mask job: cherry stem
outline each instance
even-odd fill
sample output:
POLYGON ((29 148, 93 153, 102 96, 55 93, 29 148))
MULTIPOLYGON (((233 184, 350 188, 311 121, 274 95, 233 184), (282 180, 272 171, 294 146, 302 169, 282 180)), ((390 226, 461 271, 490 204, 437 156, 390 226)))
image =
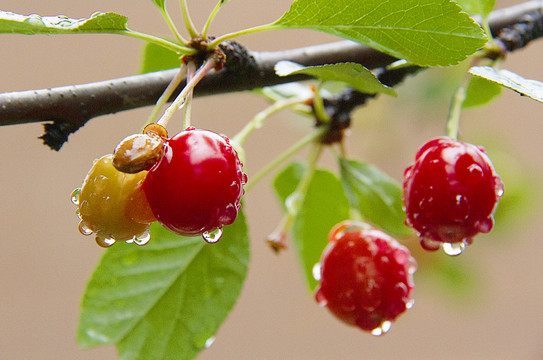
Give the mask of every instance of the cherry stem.
POLYGON ((455 92, 451 105, 446 125, 446 132, 449 137, 456 140, 458 139, 460 118, 463 103, 465 99, 466 93, 466 88, 463 86, 459 86, 455 92))
POLYGON ((315 91, 314 96, 314 100, 313 105, 317 119, 321 121, 322 122, 326 123, 330 121, 330 117, 325 110, 323 98, 321 96, 320 91, 322 87, 323 83, 324 82, 321 82, 315 91))
POLYGON ((242 130, 231 139, 232 142, 241 147, 244 143, 248 137, 253 131, 262 127, 264 123, 264 121, 272 115, 279 111, 296 105, 302 104, 308 99, 304 98, 293 97, 286 99, 277 101, 265 109, 256 114, 254 118, 248 123, 245 126, 242 130))
MULTIPOLYGON (((185 104, 185 115, 184 119, 183 128, 184 129, 188 128, 191 124, 191 115, 192 105, 193 93, 193 89, 191 89, 188 94, 186 98, 185 104)), ((190 82, 194 76, 196 70, 195 67, 195 63, 191 62, 187 64, 187 82, 190 82)))
MULTIPOLYGON (((466 97, 466 92, 469 81, 472 75, 467 72, 461 83, 454 93, 449 110, 446 125, 446 132, 447 136, 455 140, 458 140, 459 134, 460 118, 464 101, 466 97)), ((474 57, 471 63, 469 68, 476 66, 480 59, 479 57, 474 57)))
POLYGON ((159 112, 163 106, 164 106, 175 90, 179 85, 183 79, 187 72, 187 66, 183 61, 179 70, 160 97, 154 107, 144 127, 151 123, 153 123, 159 112))
POLYGON ((180 5, 183 19, 185 26, 185 27, 191 38, 195 38, 199 37, 199 35, 193 23, 188 10, 186 0, 180 0, 180 5))
POLYGON ((202 65, 194 75, 194 77, 188 81, 186 85, 171 105, 167 108, 165 112, 159 120, 159 121, 156 123, 165 127, 176 111, 182 108, 185 103, 186 98, 189 94, 208 72, 214 68, 215 64, 214 60, 212 58, 208 58, 203 66, 202 65))
POLYGON ((202 38, 206 39, 208 29, 211 23, 219 11, 226 1, 224 0, 219 0, 218 2, 210 14, 203 28, 202 33, 202 38))
POLYGON ((282 153, 276 158, 262 169, 256 174, 250 178, 249 182, 244 186, 245 191, 247 192, 257 183, 269 173, 277 167, 284 161, 302 149, 307 145, 316 141, 328 130, 324 126, 317 129, 304 137, 282 153))
POLYGON ((173 21, 167 10, 164 8, 160 8, 160 11, 167 24, 172 32, 179 42, 180 42, 184 45, 187 46, 188 42, 187 40, 183 38, 183 37, 178 30, 173 21))
POLYGON ((286 248, 286 236, 290 231, 305 199, 310 184, 316 169, 319 157, 322 152, 323 145, 318 142, 313 142, 307 161, 307 166, 301 179, 296 187, 295 191, 290 194, 285 201, 286 211, 277 227, 267 239, 268 244, 276 253, 286 248))

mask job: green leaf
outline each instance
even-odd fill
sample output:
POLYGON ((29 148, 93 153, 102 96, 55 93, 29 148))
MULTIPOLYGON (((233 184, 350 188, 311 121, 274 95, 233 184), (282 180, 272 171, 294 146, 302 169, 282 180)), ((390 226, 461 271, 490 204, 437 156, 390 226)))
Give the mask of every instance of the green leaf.
POLYGON ((481 106, 489 103, 497 97, 502 93, 502 86, 494 82, 488 80, 484 78, 476 76, 471 76, 468 86, 466 90, 466 96, 464 101, 462 105, 463 108, 467 108, 481 106))
POLYGON ((152 238, 149 244, 143 247, 120 243, 106 251, 88 284, 82 302, 82 307, 77 336, 78 344, 85 348, 103 344, 116 344, 121 360, 193 359, 206 345, 206 341, 214 336, 219 326, 225 319, 238 297, 246 275, 249 259, 248 234, 244 216, 241 212, 236 222, 232 225, 225 227, 222 239, 217 244, 207 244, 201 237, 189 238, 176 235, 166 230, 156 223, 151 226, 152 238))
MULTIPOLYGON (((318 284, 313 275, 313 268, 320 260, 322 252, 328 243, 328 235, 332 228, 338 223, 349 218, 349 204, 342 188, 341 183, 334 173, 326 170, 316 169, 293 226, 292 234, 309 289, 313 292, 318 284)), ((274 187, 280 200, 284 205, 289 195, 293 193, 304 172, 304 166, 299 163, 293 163, 278 174, 274 181, 274 187)))
POLYGON ((486 43, 487 39, 480 27, 454 1, 434 0, 366 0, 362 1, 344 0, 297 0, 281 18, 271 25, 280 28, 306 28, 321 31, 365 44, 378 50, 421 66, 436 65, 446 66, 456 64, 475 52, 486 43))
POLYGON ((341 172, 341 179, 346 193, 352 207, 358 210, 364 219, 381 228, 392 235, 399 236, 406 236, 412 233, 411 229, 406 226, 404 222, 405 216, 402 199, 402 189, 396 181, 375 167, 369 164, 343 158, 339 161, 341 172))
POLYGON ((4 11, 0 11, 0 33, 33 34, 64 34, 87 33, 116 33, 129 30, 126 27, 127 17, 111 12, 104 13, 100 12, 93 13, 90 18, 72 19, 62 15, 42 17, 38 15, 34 14, 26 16, 4 11))
POLYGON ((474 75, 478 76, 497 83, 518 93, 529 97, 539 102, 543 102, 543 83, 535 80, 526 79, 519 75, 510 71, 504 69, 500 70, 487 66, 478 66, 476 67, 472 67, 469 72, 474 75))
POLYGON ((177 68, 181 65, 180 55, 173 51, 162 46, 152 43, 147 43, 144 48, 140 73, 145 73, 177 68))
POLYGON ((358 91, 371 94, 378 93, 383 93, 394 96, 398 96, 395 90, 381 83, 370 70, 359 64, 355 63, 342 63, 317 66, 311 66, 305 67, 296 63, 288 61, 280 61, 275 66, 276 73, 280 76, 285 76, 297 74, 306 74, 320 79, 323 81, 337 81, 346 83, 358 91))
POLYGON ((485 17, 492 11, 495 5, 496 0, 456 0, 461 7, 467 12, 471 14, 478 14, 485 17))

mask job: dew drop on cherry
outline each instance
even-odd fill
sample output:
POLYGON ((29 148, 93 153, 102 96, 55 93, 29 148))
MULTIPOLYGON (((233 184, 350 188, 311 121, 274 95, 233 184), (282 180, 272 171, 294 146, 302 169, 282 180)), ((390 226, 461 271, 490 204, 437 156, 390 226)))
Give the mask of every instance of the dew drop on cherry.
POLYGON ((110 238, 106 238, 98 236, 96 236, 95 240, 97 244, 101 247, 106 248, 110 247, 116 243, 115 239, 110 238))
POLYGON ((215 243, 219 241, 221 239, 222 235, 223 232, 221 228, 216 228, 216 229, 209 231, 205 231, 202 235, 203 239, 208 243, 215 243))
POLYGON ((79 224, 78 228, 80 233, 83 235, 88 236, 92 234, 93 232, 84 221, 80 221, 79 224))
POLYGON ((149 229, 147 229, 140 235, 134 238, 133 241, 136 245, 141 246, 145 245, 150 241, 151 237, 151 233, 149 229))
POLYGON ((380 326, 376 328, 371 331, 371 334, 375 336, 381 336, 389 332, 392 324, 390 321, 384 321, 380 326))
POLYGON ((321 262, 317 263, 313 266, 312 271, 313 278, 317 281, 320 281, 322 276, 321 275, 321 262))
POLYGON ((319 288, 315 294, 315 299, 318 305, 322 307, 323 307, 327 306, 328 302, 323 293, 319 288))
POLYGON ((70 198, 71 196, 71 201, 74 205, 78 206, 79 204, 79 197, 81 190, 81 188, 77 188, 71 193, 70 198))
POLYGON ((414 306, 415 300, 416 299, 410 299, 405 305, 406 309, 410 309, 414 306))
POLYGON ((426 250, 431 251, 437 251, 441 246, 441 242, 435 240, 431 238, 426 236, 422 236, 420 239, 420 243, 422 247, 426 250))
POLYGON ((443 246, 443 251, 448 255, 452 256, 456 256, 461 254, 465 248, 466 244, 462 241, 463 242, 451 243, 444 243, 443 246))

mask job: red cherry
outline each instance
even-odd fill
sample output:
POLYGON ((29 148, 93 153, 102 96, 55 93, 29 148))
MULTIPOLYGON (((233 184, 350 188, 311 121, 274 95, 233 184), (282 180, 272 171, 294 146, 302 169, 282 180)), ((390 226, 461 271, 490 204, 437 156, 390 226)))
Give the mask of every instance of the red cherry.
POLYGON ((443 243, 445 251, 452 255, 459 254, 465 246, 470 244, 475 234, 489 232, 493 226, 493 215, 499 199, 503 193, 503 185, 490 159, 483 148, 444 137, 439 137, 428 142, 417 152, 415 162, 404 171, 404 193, 403 197, 407 218, 405 222, 419 232, 422 246, 428 250, 437 250, 443 243))
MULTIPOLYGON (((206 235, 234 222, 241 207, 240 201, 244 192, 243 186, 246 182, 246 176, 242 170, 242 165, 228 138, 207 130, 188 128, 166 141, 164 156, 156 165, 150 169, 144 182, 143 188, 154 215, 163 226, 176 233, 185 236, 206 235)), ((208 235, 207 239, 211 242, 217 241, 208 235)))
POLYGON ((322 255, 320 265, 320 280, 315 296, 317 302, 328 308, 331 313, 344 322, 376 335, 382 335, 390 329, 391 322, 413 305, 412 297, 414 289, 413 274, 416 269, 416 260, 412 258, 408 249, 382 231, 357 222, 346 221, 337 225, 330 233, 329 242, 322 255))

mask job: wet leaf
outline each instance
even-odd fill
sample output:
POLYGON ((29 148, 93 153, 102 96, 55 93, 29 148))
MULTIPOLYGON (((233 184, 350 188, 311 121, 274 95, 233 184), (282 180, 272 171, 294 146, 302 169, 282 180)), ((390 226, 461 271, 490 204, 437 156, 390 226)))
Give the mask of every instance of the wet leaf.
POLYGON ((214 336, 219 326, 223 322, 239 296, 246 275, 249 258, 248 232, 244 217, 242 213, 233 225, 225 227, 222 239, 217 244, 208 244, 200 237, 189 238, 176 235, 166 230, 156 223, 151 226, 152 238, 148 245, 141 247, 130 244, 119 243, 106 251, 88 284, 83 299, 77 336, 78 344, 85 348, 103 344, 117 344, 120 359, 158 360, 167 358, 192 359, 206 346, 206 341, 214 336))
POLYGON ((487 39, 480 27, 453 1, 431 0, 366 0, 362 1, 342 0, 331 1, 325 0, 296 0, 285 14, 271 26, 278 28, 306 28, 320 31, 365 44, 378 50, 420 66, 439 65, 445 66, 456 64, 475 52, 486 43, 487 39))
POLYGON ((396 181, 372 165, 354 160, 350 160, 343 158, 340 159, 341 179, 346 193, 352 207, 358 210, 362 217, 367 221, 389 233, 396 236, 406 236, 411 234, 413 231, 404 224, 405 214, 403 210, 402 193, 402 188, 396 181))
MULTIPOLYGON (((334 225, 349 218, 349 204, 339 180, 335 174, 327 170, 317 169, 311 181, 306 195, 302 202, 300 210, 295 220, 292 231, 292 235, 305 276, 310 291, 314 291, 318 283, 314 278, 312 271, 315 264, 319 262, 322 252, 328 243, 328 235, 334 225)), ((293 193, 303 174, 304 166, 299 163, 293 163, 278 174, 274 181, 274 187, 282 205, 286 201, 289 195, 293 193)))
POLYGON ((539 81, 527 79, 513 72, 504 69, 500 70, 487 66, 479 66, 475 67, 472 67, 469 72, 474 75, 481 77, 499 84, 516 92, 522 95, 527 96, 539 102, 543 102, 543 83, 539 81))
POLYGON ((116 33, 126 31, 127 17, 111 12, 104 13, 100 12, 96 12, 88 18, 74 19, 61 15, 57 16, 41 16, 34 14, 26 16, 4 11, 0 11, 0 33, 33 34, 64 34, 87 33, 116 33))
POLYGON ((276 73, 280 76, 285 76, 297 74, 306 74, 320 79, 323 81, 333 81, 342 82, 347 84, 360 92, 372 94, 377 93, 383 93, 394 96, 398 96, 395 90, 381 83, 373 73, 362 65, 355 63, 342 63, 318 66, 310 66, 306 67, 289 61, 280 61, 275 66, 276 73))

